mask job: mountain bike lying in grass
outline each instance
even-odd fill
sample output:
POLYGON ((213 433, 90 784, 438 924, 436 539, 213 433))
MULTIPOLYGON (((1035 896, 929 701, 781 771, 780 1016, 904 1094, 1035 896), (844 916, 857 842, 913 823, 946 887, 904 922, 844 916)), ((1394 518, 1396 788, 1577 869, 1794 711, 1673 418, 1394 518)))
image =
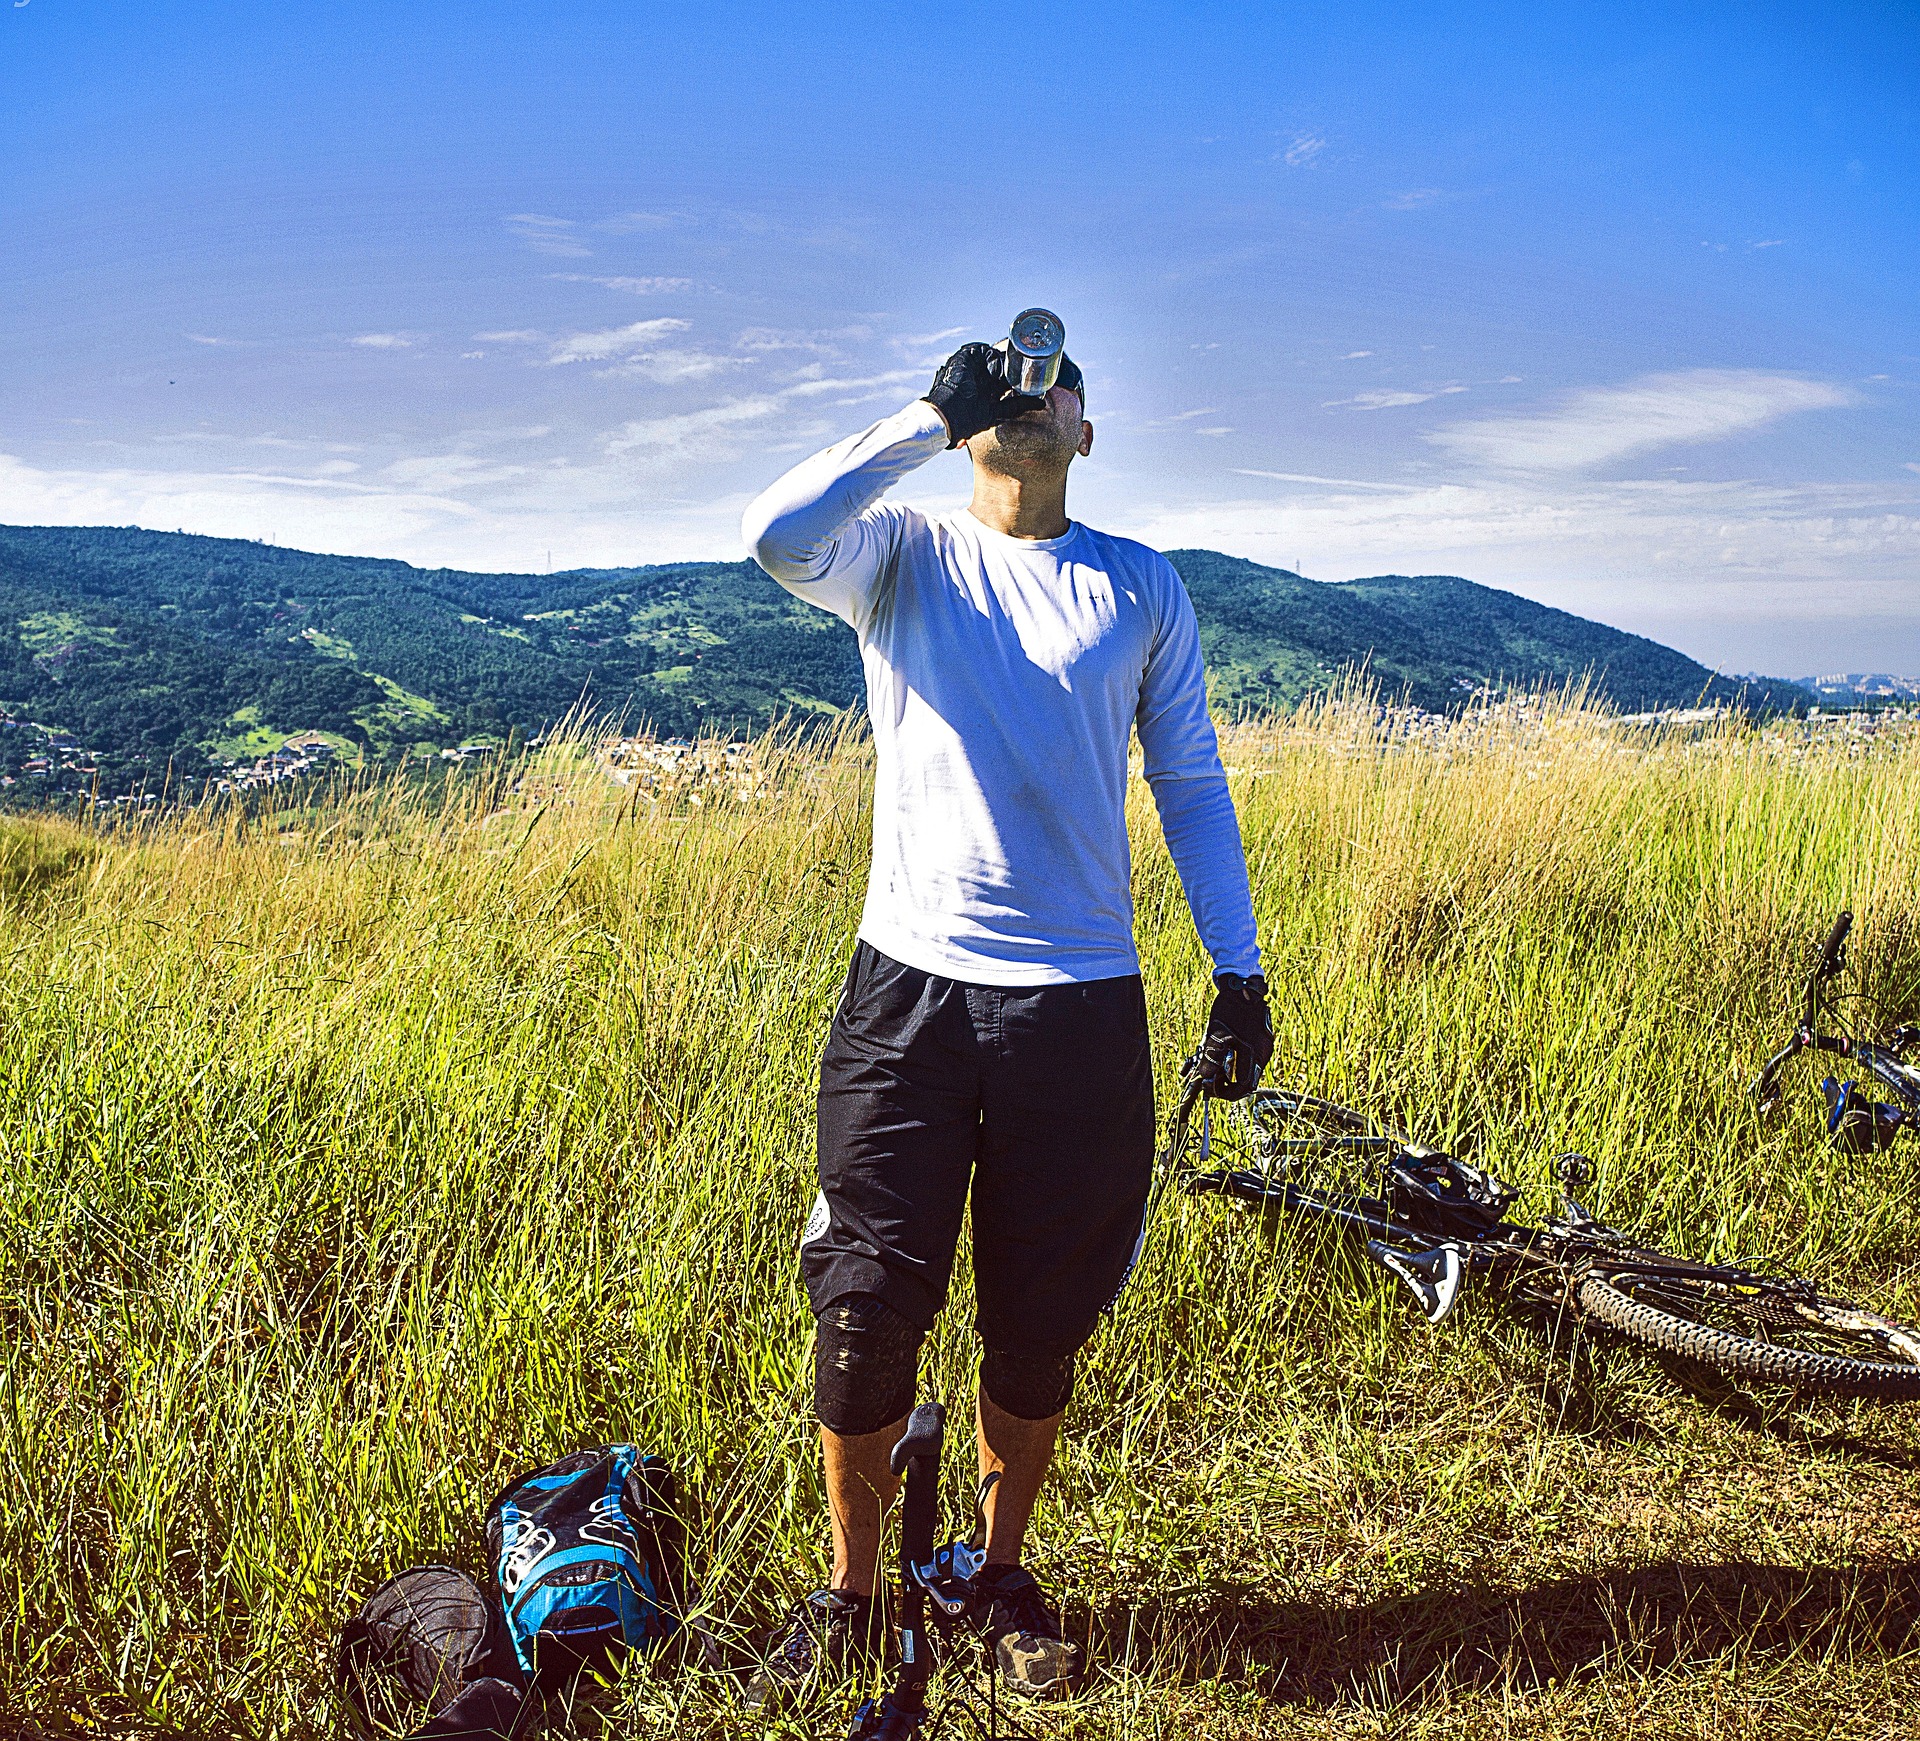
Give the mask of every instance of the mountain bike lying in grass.
POLYGON ((1765 1063, 1751 1090, 1763 1113, 1775 1112, 1782 1103, 1781 1077, 1786 1065, 1803 1050, 1817 1050, 1852 1060, 1881 1087, 1895 1094, 1895 1102, 1877 1102, 1855 1082, 1826 1077, 1820 1085, 1828 1107, 1827 1132, 1836 1146, 1854 1153, 1889 1147, 1905 1126, 1920 1120, 1920 1070, 1905 1061, 1905 1054, 1920 1041, 1920 1026, 1900 1025, 1877 1044, 1849 1034, 1821 1032, 1827 1021, 1840 1025, 1830 1007, 1825 988, 1846 969, 1845 945, 1854 919, 1851 911, 1842 911, 1834 921, 1804 988, 1798 1021, 1788 1042, 1765 1063))
POLYGON ((1650 1248, 1592 1216, 1572 1194, 1592 1183, 1593 1163, 1582 1155, 1560 1157, 1561 1211, 1535 1228, 1507 1218, 1518 1194, 1496 1177, 1326 1100, 1269 1088, 1215 1110, 1190 1065, 1163 1159, 1170 1180, 1189 1192, 1221 1194, 1248 1205, 1335 1224, 1363 1242, 1368 1256, 1408 1286, 1431 1323, 1445 1319, 1475 1269, 1505 1283, 1522 1300, 1594 1320, 1636 1341, 1749 1381, 1831 1396, 1902 1400, 1920 1399, 1920 1332, 1819 1293, 1811 1283, 1735 1265, 1699 1263, 1650 1248), (1189 1159, 1198 1109, 1198 1153, 1189 1159))

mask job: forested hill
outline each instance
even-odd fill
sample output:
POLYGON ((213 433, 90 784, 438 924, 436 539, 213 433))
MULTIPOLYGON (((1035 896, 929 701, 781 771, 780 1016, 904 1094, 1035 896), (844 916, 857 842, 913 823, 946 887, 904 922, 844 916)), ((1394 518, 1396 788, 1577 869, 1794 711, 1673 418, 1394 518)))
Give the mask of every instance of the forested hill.
MULTIPOLYGON (((858 701, 862 675, 851 635, 835 618, 795 602, 749 563, 712 562, 532 575, 419 569, 398 561, 319 555, 255 543, 121 528, 0 528, 0 709, 63 729, 91 749, 118 757, 237 755, 298 731, 319 731, 384 752, 539 727, 585 699, 666 734, 751 729, 780 714, 834 712, 858 701)), ((1735 687, 1669 648, 1460 579, 1391 577, 1331 585, 1204 550, 1172 553, 1193 596, 1222 705, 1283 708, 1364 664, 1387 690, 1434 710, 1457 706, 1481 683, 1591 677, 1623 707, 1686 706, 1735 687)), ((1775 703, 1807 699, 1780 685, 1775 703)))
POLYGON ((1453 709, 1484 684, 1589 681, 1596 691, 1627 712, 1736 700, 1756 709, 1804 707, 1812 697, 1789 682, 1748 682, 1723 677, 1667 646, 1501 591, 1451 576, 1387 576, 1330 585, 1204 549, 1169 551, 1194 602, 1217 703, 1228 709, 1287 706, 1362 662, 1386 695, 1406 694, 1415 705, 1434 711, 1453 709))

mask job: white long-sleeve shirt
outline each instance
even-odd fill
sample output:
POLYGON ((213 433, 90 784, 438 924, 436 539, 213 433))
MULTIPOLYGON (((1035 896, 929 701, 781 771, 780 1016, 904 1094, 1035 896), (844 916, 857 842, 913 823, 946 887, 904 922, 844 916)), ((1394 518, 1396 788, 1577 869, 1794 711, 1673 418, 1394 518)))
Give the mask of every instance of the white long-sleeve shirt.
POLYGON ((1063 536, 1034 542, 993 531, 966 511, 935 517, 879 500, 893 483, 947 447, 946 427, 932 405, 921 400, 792 468, 745 510, 742 535, 756 562, 795 596, 841 616, 859 635, 877 758, 872 864, 859 935, 882 953, 923 971, 967 982, 1010 987, 1087 981, 1137 973, 1125 805, 1130 731, 1137 728, 1165 836, 1202 940, 1218 970, 1252 974, 1261 967, 1243 848, 1210 717, 1196 621, 1178 572, 1155 550, 1073 523, 1063 536))

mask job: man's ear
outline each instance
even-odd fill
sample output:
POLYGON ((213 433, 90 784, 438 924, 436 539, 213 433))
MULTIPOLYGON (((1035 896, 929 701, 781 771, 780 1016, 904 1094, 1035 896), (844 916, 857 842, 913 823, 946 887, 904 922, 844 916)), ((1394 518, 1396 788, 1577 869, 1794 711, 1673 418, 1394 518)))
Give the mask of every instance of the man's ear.
POLYGON ((1081 435, 1077 451, 1080 456, 1084 457, 1089 455, 1092 448, 1094 436, 1094 428, 1090 421, 1082 420, 1081 435))

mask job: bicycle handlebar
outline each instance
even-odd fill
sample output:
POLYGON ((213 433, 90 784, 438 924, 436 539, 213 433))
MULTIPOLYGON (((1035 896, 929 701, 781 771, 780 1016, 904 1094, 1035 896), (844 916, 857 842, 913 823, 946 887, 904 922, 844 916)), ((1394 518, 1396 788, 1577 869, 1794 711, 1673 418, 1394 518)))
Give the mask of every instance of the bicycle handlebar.
POLYGON ((904 1434, 892 1449, 890 1460, 891 1471, 897 1476, 905 1474, 909 1463, 918 1458, 932 1458, 937 1465, 943 1446, 945 1419, 943 1406, 936 1402, 919 1404, 912 1410, 904 1434))
POLYGON ((1823 978, 1837 971, 1843 966, 1840 954, 1853 922, 1853 913, 1849 910, 1842 910, 1838 915, 1822 947, 1821 964, 1823 978))
POLYGON ((1853 912, 1843 909, 1837 916, 1822 946, 1819 961, 1806 982, 1801 1021, 1804 1028, 1810 1031, 1818 1026, 1820 986, 1840 972, 1844 965, 1844 947, 1853 922, 1853 912))

